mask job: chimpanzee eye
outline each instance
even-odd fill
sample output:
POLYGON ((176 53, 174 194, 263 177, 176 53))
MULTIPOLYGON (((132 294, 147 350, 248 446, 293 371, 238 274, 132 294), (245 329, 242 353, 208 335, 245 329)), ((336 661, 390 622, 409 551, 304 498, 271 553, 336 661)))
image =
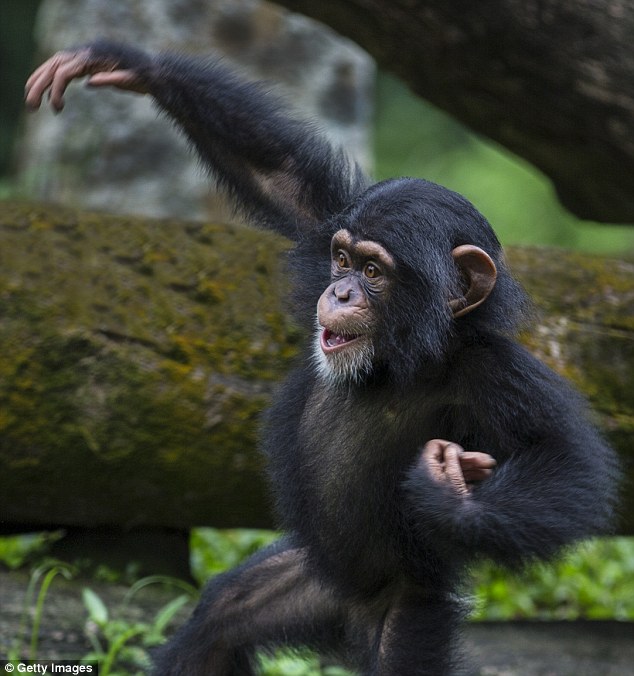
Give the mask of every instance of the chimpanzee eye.
POLYGON ((336 258, 339 268, 348 268, 350 267, 349 262, 347 255, 343 251, 339 251, 336 258))
POLYGON ((382 275, 380 268, 375 264, 370 262, 365 265, 363 272, 365 276, 370 279, 374 279, 382 275))

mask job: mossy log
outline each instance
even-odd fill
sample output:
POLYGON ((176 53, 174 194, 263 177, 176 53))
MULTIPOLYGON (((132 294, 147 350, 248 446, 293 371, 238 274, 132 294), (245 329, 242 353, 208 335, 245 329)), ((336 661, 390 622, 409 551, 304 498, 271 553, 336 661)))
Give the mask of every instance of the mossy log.
MULTIPOLYGON (((183 529, 196 525, 268 527, 272 525, 261 460, 256 449, 258 416, 298 349, 301 336, 287 315, 282 257, 289 244, 276 236, 244 227, 108 216, 43 205, 3 202, 0 211, 0 528, 75 526, 165 527, 183 529)), ((634 457, 634 263, 558 251, 521 249, 508 252, 511 267, 533 296, 541 312, 533 330, 522 338, 534 352, 578 385, 589 397, 609 438, 629 463, 634 457)), ((630 487, 625 499, 621 532, 634 532, 634 495, 630 487)))

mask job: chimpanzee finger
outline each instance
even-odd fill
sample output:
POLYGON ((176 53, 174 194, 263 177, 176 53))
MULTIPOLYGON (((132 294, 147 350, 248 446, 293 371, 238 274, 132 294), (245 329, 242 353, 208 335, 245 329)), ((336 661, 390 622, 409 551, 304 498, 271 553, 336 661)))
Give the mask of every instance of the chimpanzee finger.
POLYGON ((57 69, 51 85, 49 97, 52 107, 58 111, 62 109, 64 105, 64 94, 70 82, 74 79, 90 74, 89 66, 88 51, 83 51, 73 56, 73 58, 62 65, 57 69))
POLYGON ((28 108, 34 110, 40 107, 43 95, 50 85, 52 83, 56 67, 49 60, 35 71, 29 78, 25 87, 25 102, 28 108))
POLYGON ((427 461, 442 462, 444 454, 444 449, 447 442, 438 439, 434 439, 427 442, 424 447, 422 453, 422 458, 427 461))
POLYGON ((485 453, 472 451, 465 451, 460 456, 460 463, 463 471, 470 469, 481 468, 491 468, 496 466, 497 462, 491 455, 485 453))
POLYGON ((469 469, 465 470, 463 467, 463 475, 466 482, 476 482, 481 481, 489 477, 493 474, 493 470, 489 468, 479 468, 469 469))
POLYGON ((25 88, 25 98, 27 106, 32 109, 39 108, 45 91, 51 87, 57 77, 58 71, 75 58, 76 54, 71 52, 58 52, 36 69, 28 79, 25 88))
POLYGON ((462 451, 461 447, 455 444, 449 444, 444 448, 445 468, 445 473, 453 488, 460 494, 468 494, 468 491, 461 467, 459 458, 462 451))
POLYGON ((26 92, 32 89, 37 81, 44 75, 48 75, 52 80, 52 76, 57 68, 71 53, 66 52, 58 52, 43 63, 33 71, 26 81, 25 88, 26 92))
POLYGON ((422 451, 419 462, 421 465, 425 466, 433 478, 438 481, 442 481, 444 477, 444 450, 448 442, 437 439, 427 441, 422 451))
POLYGON ((102 72, 92 75, 87 82, 87 85, 92 87, 113 86, 123 90, 132 91, 140 93, 146 93, 146 89, 143 87, 133 70, 116 70, 109 72, 102 72))

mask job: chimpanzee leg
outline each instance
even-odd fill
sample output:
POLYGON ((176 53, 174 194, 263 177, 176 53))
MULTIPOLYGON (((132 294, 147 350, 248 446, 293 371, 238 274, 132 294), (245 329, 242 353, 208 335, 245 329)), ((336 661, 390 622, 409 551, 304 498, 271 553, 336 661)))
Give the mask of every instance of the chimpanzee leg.
POLYGON ((454 600, 447 594, 435 592, 431 593, 416 589, 409 589, 399 595, 386 614, 376 652, 375 666, 371 673, 375 676, 446 676, 454 671, 456 657, 454 645, 455 634, 461 615, 458 602, 454 600))
POLYGON ((335 596, 307 572, 304 551, 282 541, 257 554, 243 565, 214 579, 208 586, 190 620, 157 655, 154 676, 248 676, 255 673, 253 663, 255 648, 288 644, 309 646, 331 652, 341 643, 344 629, 344 613, 335 596))

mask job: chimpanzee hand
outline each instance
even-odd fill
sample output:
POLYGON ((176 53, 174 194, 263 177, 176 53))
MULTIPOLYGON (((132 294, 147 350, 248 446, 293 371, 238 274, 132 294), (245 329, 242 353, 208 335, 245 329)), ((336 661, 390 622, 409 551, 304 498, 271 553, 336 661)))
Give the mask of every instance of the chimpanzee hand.
POLYGON ((450 485, 457 493, 464 496, 469 495, 471 488, 470 483, 480 481, 491 475, 496 463, 495 459, 486 453, 465 451, 462 447, 454 443, 439 439, 435 439, 426 443, 419 462, 426 467, 434 480, 450 485))
POLYGON ((25 89, 25 102, 30 109, 36 109, 40 107, 44 93, 49 89, 49 101, 54 110, 58 112, 64 108, 64 93, 72 80, 90 75, 87 85, 92 86, 114 86, 118 88, 143 94, 148 93, 146 87, 134 70, 121 68, 118 58, 107 56, 90 47, 84 47, 77 50, 61 51, 55 54, 34 71, 27 81, 25 89))

